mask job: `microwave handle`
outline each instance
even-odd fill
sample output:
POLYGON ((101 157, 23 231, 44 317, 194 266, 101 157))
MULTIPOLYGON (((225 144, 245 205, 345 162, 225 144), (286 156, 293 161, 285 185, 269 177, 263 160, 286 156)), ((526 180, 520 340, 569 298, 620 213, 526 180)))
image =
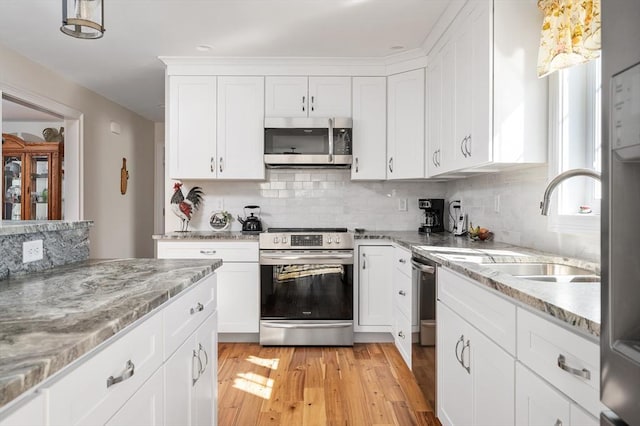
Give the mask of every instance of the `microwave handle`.
POLYGON ((329 163, 333 163, 334 145, 334 133, 333 128, 334 130, 333 118, 329 118, 328 121, 328 126, 329 154, 329 163))

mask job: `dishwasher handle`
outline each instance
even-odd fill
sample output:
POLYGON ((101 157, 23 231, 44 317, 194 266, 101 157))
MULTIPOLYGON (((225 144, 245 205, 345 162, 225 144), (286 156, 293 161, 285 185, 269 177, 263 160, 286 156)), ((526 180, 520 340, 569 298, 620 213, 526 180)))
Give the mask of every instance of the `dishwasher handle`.
POLYGON ((435 267, 433 266, 425 265, 418 262, 412 259, 411 262, 412 266, 419 271, 422 272, 430 274, 435 274, 435 267))

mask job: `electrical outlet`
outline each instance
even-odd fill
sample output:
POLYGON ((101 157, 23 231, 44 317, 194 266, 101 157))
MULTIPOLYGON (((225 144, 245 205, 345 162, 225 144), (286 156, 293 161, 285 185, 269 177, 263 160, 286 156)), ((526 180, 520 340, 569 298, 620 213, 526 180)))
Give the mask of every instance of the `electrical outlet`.
POLYGON ((406 198, 402 198, 398 200, 398 211, 407 211, 408 209, 408 201, 406 198))
POLYGON ((43 240, 36 240, 25 242, 23 244, 23 263, 26 263, 36 261, 43 259, 43 240))
POLYGON ((494 198, 494 211, 495 213, 499 213, 500 211, 500 195, 495 195, 494 198))

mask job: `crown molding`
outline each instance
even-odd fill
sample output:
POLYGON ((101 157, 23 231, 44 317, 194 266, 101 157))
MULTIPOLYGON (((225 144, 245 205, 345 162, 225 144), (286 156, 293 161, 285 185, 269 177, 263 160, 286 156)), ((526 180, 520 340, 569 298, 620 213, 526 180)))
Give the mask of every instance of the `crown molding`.
POLYGON ((428 35, 422 43, 421 48, 427 55, 430 52, 453 22, 456 16, 457 16, 468 1, 469 0, 450 0, 449 4, 438 19, 428 35))

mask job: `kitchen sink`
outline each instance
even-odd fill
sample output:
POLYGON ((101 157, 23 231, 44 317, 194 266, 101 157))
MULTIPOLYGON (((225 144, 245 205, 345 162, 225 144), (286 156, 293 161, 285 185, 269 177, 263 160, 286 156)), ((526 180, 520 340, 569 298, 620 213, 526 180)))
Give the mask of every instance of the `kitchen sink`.
POLYGON ((592 271, 582 268, 568 265, 552 263, 497 263, 495 264, 485 264, 485 266, 497 271, 517 277, 530 280, 545 282, 570 283, 593 283, 600 282, 600 277, 592 271))

